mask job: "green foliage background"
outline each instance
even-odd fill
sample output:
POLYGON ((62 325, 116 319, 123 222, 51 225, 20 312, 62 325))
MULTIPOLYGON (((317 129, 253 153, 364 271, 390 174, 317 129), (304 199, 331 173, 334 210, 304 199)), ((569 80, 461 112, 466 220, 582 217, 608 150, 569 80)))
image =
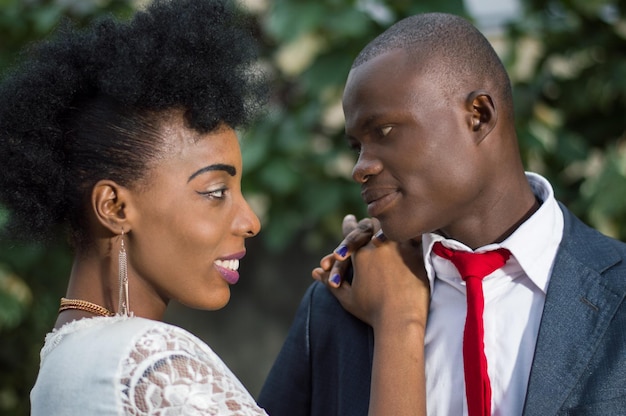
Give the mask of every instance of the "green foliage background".
MULTIPOLYGON (((254 16, 263 45, 264 65, 273 78, 273 93, 268 112, 243 138, 244 191, 263 221, 262 243, 273 253, 286 252, 299 243, 314 253, 338 239, 340 219, 347 213, 365 214, 358 187, 351 182, 350 171, 355 157, 344 144, 340 96, 352 59, 366 43, 397 19, 419 12, 444 11, 467 15, 462 0, 415 1, 405 0, 277 0, 248 2, 249 12, 254 16)), ((527 167, 550 178, 558 197, 584 220, 612 237, 626 239, 626 4, 625 0, 521 0, 524 11, 494 39, 514 81, 520 144, 527 167)), ((0 414, 28 415, 28 394, 38 370, 40 346, 56 315, 59 295, 63 295, 71 260, 62 238, 49 246, 0 244, 0 414)), ((82 24, 107 11, 126 17, 136 5, 130 0, 0 0, 0 74, 27 42, 44 37, 65 15, 82 24)), ((0 227, 5 216, 0 207, 0 227)))

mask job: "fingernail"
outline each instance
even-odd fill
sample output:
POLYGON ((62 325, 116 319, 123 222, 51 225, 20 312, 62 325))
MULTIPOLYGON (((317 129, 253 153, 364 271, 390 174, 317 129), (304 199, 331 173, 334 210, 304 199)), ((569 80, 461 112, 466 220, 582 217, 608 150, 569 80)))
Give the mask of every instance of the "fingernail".
POLYGON ((346 245, 342 244, 333 251, 339 255, 339 256, 344 257, 346 256, 348 251, 348 247, 346 245))
POLYGON ((384 233, 382 229, 378 231, 374 236, 376 238, 381 242, 385 242, 387 239, 387 238, 384 233))
POLYGON ((341 279, 339 274, 335 273, 330 277, 329 281, 333 286, 337 287, 340 285, 341 279))

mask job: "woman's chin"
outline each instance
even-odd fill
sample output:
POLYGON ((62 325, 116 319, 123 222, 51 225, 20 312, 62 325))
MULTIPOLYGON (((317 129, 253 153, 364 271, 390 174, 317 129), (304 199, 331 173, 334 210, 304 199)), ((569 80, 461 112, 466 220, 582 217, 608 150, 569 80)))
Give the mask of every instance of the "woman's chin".
POLYGON ((210 297, 200 300, 192 302, 181 302, 186 306, 194 309, 212 311, 218 310, 223 308, 229 303, 230 299, 230 290, 228 287, 224 290, 220 290, 219 293, 213 292, 210 297))

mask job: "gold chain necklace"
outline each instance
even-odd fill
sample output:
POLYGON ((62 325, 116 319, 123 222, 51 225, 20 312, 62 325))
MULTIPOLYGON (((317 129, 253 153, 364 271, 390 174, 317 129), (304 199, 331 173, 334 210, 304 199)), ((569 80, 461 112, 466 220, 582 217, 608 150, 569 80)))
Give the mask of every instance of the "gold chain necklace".
POLYGON ((71 299, 61 298, 60 304, 59 313, 65 310, 80 310, 88 312, 96 315, 103 316, 107 317, 116 315, 115 313, 99 305, 87 301, 76 299, 71 299))

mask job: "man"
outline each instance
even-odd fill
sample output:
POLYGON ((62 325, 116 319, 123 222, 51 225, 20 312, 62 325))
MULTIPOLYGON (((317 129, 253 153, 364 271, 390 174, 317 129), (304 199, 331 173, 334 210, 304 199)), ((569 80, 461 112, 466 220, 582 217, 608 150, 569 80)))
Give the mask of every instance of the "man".
MULTIPOLYGON (((348 141, 360 153, 352 175, 359 184, 370 215, 378 219, 387 238, 400 242, 420 239, 431 291, 430 307, 425 338, 426 395, 428 415, 470 415, 464 370, 464 328, 466 316, 466 284, 454 264, 433 249, 437 245, 467 253, 503 249, 508 253, 504 265, 486 276, 482 283, 484 340, 488 386, 487 413, 502 415, 626 415, 626 244, 610 239, 584 225, 555 199, 550 184, 539 175, 524 172, 516 139, 510 83, 504 67, 486 39, 466 20, 447 14, 423 14, 401 20, 373 41, 358 55, 348 76, 343 101, 348 141)), ((272 416, 295 415, 366 415, 368 407, 373 336, 369 326, 346 313, 324 285, 316 282, 306 292, 289 335, 260 394, 259 402, 272 416)), ((337 249, 339 259, 359 249, 354 237, 356 230, 337 249)), ((332 289, 340 282, 334 268, 325 284, 332 289)))

